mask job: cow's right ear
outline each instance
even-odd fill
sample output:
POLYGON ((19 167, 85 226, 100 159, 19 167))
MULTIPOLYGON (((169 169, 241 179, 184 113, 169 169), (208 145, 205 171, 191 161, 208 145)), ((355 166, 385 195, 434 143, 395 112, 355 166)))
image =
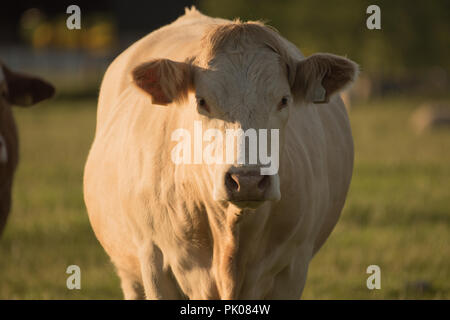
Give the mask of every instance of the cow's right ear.
POLYGON ((157 59, 142 64, 136 67, 132 72, 132 77, 135 84, 151 96, 152 104, 167 105, 173 102, 181 101, 187 98, 189 89, 192 87, 192 66, 190 63, 178 62, 166 59, 157 59))
POLYGON ((2 95, 3 94, 8 102, 14 105, 26 107, 33 105, 41 101, 49 98, 53 96, 55 92, 53 85, 46 81, 37 77, 9 70, 8 68, 0 63, 0 78, 4 77, 6 81, 6 85, 3 89, 2 95))

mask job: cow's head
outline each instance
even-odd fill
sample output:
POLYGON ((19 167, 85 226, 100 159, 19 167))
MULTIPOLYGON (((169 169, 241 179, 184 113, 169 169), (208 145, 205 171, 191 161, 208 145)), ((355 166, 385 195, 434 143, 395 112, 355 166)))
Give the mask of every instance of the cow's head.
POLYGON ((10 132, 12 124, 9 123, 12 118, 10 107, 11 105, 15 105, 25 107, 30 106, 50 97, 54 94, 54 87, 45 81, 36 77, 11 71, 5 65, 0 62, 0 164, 8 162, 8 155, 7 140, 11 140, 7 136, 13 134, 10 132))
POLYGON ((329 54, 316 54, 304 59, 296 59, 290 52, 287 43, 273 30, 259 23, 245 23, 236 22, 215 27, 203 38, 201 53, 185 62, 177 62, 165 59, 158 59, 142 64, 133 70, 134 83, 149 94, 154 104, 167 105, 173 102, 188 101, 196 101, 196 112, 206 128, 217 128, 225 134, 228 129, 242 129, 246 136, 247 143, 241 144, 237 149, 234 163, 215 165, 213 170, 214 200, 229 201, 241 208, 256 207, 266 200, 279 200, 281 196, 278 172, 278 163, 267 164, 257 151, 257 162, 250 160, 252 129, 256 132, 258 139, 256 149, 260 151, 261 129, 267 130, 266 146, 270 155, 277 151, 281 157, 284 143, 285 131, 291 108, 300 108, 306 104, 328 102, 331 96, 344 88, 355 79, 357 71, 356 64, 345 58, 329 54), (244 163, 235 160, 244 154, 244 163), (279 141, 275 140, 278 131, 279 141), (266 170, 271 165, 273 170, 266 170))

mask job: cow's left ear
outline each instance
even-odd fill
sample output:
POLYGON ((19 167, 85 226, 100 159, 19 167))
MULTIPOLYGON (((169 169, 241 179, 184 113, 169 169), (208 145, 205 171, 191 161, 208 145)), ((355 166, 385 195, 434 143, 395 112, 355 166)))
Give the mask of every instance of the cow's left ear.
POLYGON ((294 81, 292 85, 292 90, 294 97, 302 99, 308 103, 327 103, 332 95, 344 89, 356 79, 358 72, 358 68, 357 64, 350 60, 342 57, 331 54, 317 53, 301 61, 296 64, 296 72, 294 81))
POLYGON ((41 101, 49 98, 53 96, 55 91, 53 85, 37 77, 11 71, 5 66, 0 64, 0 69, 2 69, 4 77, 6 81, 6 89, 4 94, 7 101, 12 104, 25 107, 33 105, 41 101))

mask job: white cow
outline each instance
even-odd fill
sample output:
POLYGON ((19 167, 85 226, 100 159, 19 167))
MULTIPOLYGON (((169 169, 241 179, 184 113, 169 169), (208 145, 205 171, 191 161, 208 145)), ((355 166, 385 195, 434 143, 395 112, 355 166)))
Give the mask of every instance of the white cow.
MULTIPOLYGON (((323 244, 336 224, 344 203, 352 175, 353 161, 353 142, 345 106, 337 93, 355 79, 358 67, 347 59, 329 54, 317 54, 305 58, 296 47, 270 28, 258 22, 231 21, 204 16, 193 8, 173 23, 153 32, 134 44, 115 59, 105 74, 99 97, 96 136, 85 167, 84 194, 90 220, 97 237, 117 268, 125 299, 296 299, 301 296, 310 260, 323 244), (272 175, 260 175, 261 164, 217 163, 174 164, 172 152, 178 142, 173 139, 173 133, 181 127, 193 133, 194 121, 201 122, 203 130, 213 127, 224 133, 227 129, 279 129, 279 173, 272 175)), ((240 145, 234 155, 250 150, 240 145)))

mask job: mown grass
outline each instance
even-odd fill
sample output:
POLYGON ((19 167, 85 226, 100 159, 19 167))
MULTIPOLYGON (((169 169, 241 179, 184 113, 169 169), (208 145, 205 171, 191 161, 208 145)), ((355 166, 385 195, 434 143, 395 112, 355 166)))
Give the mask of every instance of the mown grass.
MULTIPOLYGON (((351 113, 356 153, 354 176, 346 205, 339 223, 325 245, 312 262, 303 298, 312 299, 450 298, 450 138, 450 131, 443 130, 417 135, 409 127, 408 118, 420 101, 406 98, 381 100, 365 105, 356 105, 351 113), (381 290, 368 290, 366 286, 366 268, 373 264, 381 267, 381 290)), ((21 161, 14 187, 14 206, 7 228, 0 242, 0 299, 122 299, 119 281, 108 258, 94 236, 85 211, 82 194, 82 176, 84 163, 94 134, 95 120, 95 100, 73 102, 54 100, 30 109, 15 109, 21 140, 21 161), (82 290, 67 290, 65 269, 72 264, 81 266, 82 290)))

